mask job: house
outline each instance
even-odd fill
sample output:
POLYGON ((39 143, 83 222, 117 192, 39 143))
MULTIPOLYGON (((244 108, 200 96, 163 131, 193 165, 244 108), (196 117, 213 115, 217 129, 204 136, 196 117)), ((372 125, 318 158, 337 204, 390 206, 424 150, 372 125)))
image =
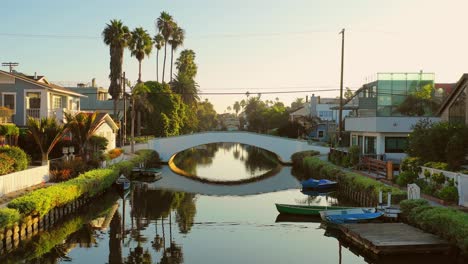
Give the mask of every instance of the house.
POLYGON ((468 125, 468 100, 466 99, 468 95, 468 74, 466 73, 461 76, 459 81, 453 86, 453 91, 446 98, 442 103, 439 109, 438 113, 441 117, 442 121, 445 121, 453 123, 459 122, 460 123, 464 123, 468 125))
POLYGON ((61 121, 64 121, 64 112, 75 112, 80 111, 80 98, 85 96, 60 86, 51 83, 43 76, 32 76, 26 75, 16 72, 6 72, 0 70, 0 106, 11 109, 13 114, 10 120, 18 126, 25 126, 28 117, 38 118, 49 117, 54 117, 61 121))
POLYGON ((106 150, 107 151, 116 148, 116 138, 118 130, 118 126, 110 116, 108 113, 103 112, 99 112, 96 116, 96 122, 100 122, 101 120, 105 120, 104 121, 99 127, 94 134, 99 136, 104 137, 108 140, 108 144, 106 150))
MULTIPOLYGON (((296 121, 303 125, 306 129, 311 131, 309 134, 309 138, 327 142, 331 135, 336 132, 337 125, 339 122, 339 98, 322 98, 313 94, 311 95, 310 102, 307 99, 303 106, 299 108, 290 114, 290 121, 296 121)), ((343 110, 343 118, 351 112, 348 108, 347 110, 343 110)))
POLYGON ((353 109, 350 117, 345 118, 345 131, 349 132, 351 145, 358 145, 362 154, 371 155, 381 155, 390 160, 398 162, 406 156, 405 151, 408 140, 408 136, 412 131, 412 126, 421 120, 427 118, 434 122, 441 121, 430 109, 424 108, 424 112, 422 116, 411 116, 403 114, 399 106, 407 100, 408 96, 424 90, 430 92, 433 99, 435 94, 434 83, 434 73, 378 73, 375 81, 363 85, 345 105, 345 108, 353 109))
MULTIPOLYGON (((109 97, 108 89, 97 86, 94 77, 91 82, 87 84, 83 83, 79 83, 75 86, 71 87, 65 87, 72 91, 86 96, 80 98, 80 106, 81 110, 86 111, 94 111, 110 113, 111 117, 114 113, 114 101, 109 97)), ((124 103, 122 99, 117 102, 117 110, 121 117, 124 107, 124 103)), ((125 105, 126 110, 129 104, 125 105)))
POLYGON ((240 127, 240 123, 239 118, 234 115, 235 114, 226 113, 224 114, 222 114, 218 115, 218 120, 220 121, 218 125, 218 129, 221 130, 234 131, 238 131, 240 127))

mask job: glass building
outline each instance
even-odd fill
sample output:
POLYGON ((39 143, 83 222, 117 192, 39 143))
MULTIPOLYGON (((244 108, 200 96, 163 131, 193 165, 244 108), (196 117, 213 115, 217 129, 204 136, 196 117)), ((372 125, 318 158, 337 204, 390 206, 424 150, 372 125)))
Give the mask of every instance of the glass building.
MULTIPOLYGON (((358 111, 357 116, 366 117, 376 116, 377 117, 404 116, 398 108, 407 99, 409 95, 424 99, 432 99, 435 93, 434 84, 434 73, 420 73, 377 73, 377 80, 366 84, 357 91, 358 99, 358 111)), ((432 110, 429 107, 425 107, 423 116, 433 116, 432 110)))

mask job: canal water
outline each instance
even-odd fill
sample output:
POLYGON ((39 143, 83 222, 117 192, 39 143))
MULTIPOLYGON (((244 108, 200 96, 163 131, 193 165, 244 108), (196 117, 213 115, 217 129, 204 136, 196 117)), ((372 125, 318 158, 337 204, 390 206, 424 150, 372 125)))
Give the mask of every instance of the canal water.
POLYGON ((332 205, 347 203, 335 193, 306 195, 301 192, 299 182, 291 173, 291 167, 278 167, 273 154, 251 146, 223 143, 205 145, 182 152, 175 159, 175 165, 188 173, 184 176, 176 174, 167 166, 162 167, 163 179, 151 184, 134 182, 131 191, 122 196, 113 191, 108 192, 78 213, 66 219, 56 226, 29 241, 7 255, 0 258, 0 263, 208 263, 442 263, 450 263, 449 259, 438 256, 404 256, 375 259, 362 256, 361 252, 340 243, 335 234, 325 229, 317 218, 296 219, 279 216, 274 204, 279 203, 332 205))

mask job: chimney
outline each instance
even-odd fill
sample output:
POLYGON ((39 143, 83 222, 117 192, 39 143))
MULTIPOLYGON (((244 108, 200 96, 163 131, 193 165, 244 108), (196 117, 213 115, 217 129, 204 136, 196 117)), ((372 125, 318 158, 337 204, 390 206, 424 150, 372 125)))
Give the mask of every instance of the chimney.
POLYGON ((37 80, 37 72, 35 72, 34 75, 34 80, 37 80))
POLYGON ((92 78, 92 85, 91 85, 94 89, 96 86, 96 79, 94 78, 92 78))

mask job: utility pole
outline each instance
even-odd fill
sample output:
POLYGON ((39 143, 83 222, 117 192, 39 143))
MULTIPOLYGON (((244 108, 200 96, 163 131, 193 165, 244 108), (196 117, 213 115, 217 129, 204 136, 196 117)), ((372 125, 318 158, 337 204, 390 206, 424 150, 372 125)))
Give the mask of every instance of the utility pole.
POLYGON ((123 109, 123 127, 122 136, 123 134, 122 146, 125 146, 126 138, 126 127, 127 115, 126 100, 127 102, 126 93, 126 81, 125 72, 123 72, 123 109))
POLYGON ((1 66, 8 67, 9 67, 9 72, 12 73, 14 68, 15 67, 19 65, 19 63, 15 62, 6 62, 1 64, 3 65, 1 66))
POLYGON ((343 101, 343 78, 344 58, 344 42, 345 34, 345 30, 344 28, 338 33, 342 35, 342 40, 341 59, 341 69, 340 88, 340 98, 339 117, 339 125, 338 142, 339 146, 342 146, 342 134, 343 126, 342 121, 343 101))

